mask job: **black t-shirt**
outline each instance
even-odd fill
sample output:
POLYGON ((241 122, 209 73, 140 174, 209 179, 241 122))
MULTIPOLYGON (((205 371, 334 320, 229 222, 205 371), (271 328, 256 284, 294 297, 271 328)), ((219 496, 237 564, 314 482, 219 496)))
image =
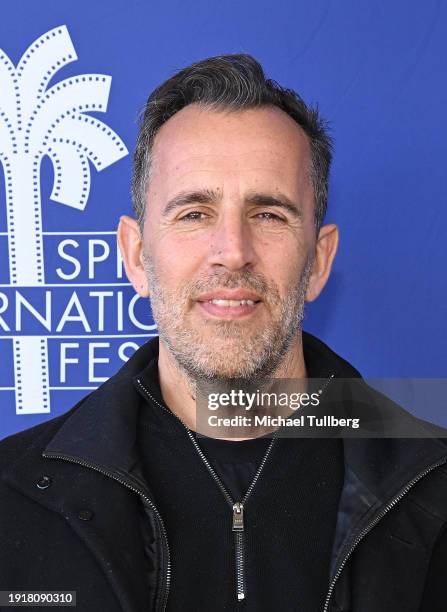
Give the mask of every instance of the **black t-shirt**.
MULTIPOLYGON (((342 440, 333 439, 276 439, 261 474, 244 508, 244 546, 246 597, 244 601, 237 601, 234 533, 232 529, 232 509, 196 451, 182 424, 168 409, 151 402, 142 407, 138 432, 138 440, 144 472, 165 525, 171 554, 172 574, 167 607, 169 611, 200 612, 232 610, 317 612, 321 610, 329 585, 329 567, 339 499, 344 476, 342 440)), ((271 441, 268 437, 242 441, 219 440, 198 436, 197 442, 234 501, 239 501, 246 492, 271 441)), ((157 359, 153 359, 141 377, 153 396, 164 406, 159 387, 157 359)))
POLYGON ((199 436, 195 439, 214 469, 219 476, 234 501, 241 501, 256 474, 259 465, 271 441, 271 437, 263 437, 240 441, 225 440, 199 436))

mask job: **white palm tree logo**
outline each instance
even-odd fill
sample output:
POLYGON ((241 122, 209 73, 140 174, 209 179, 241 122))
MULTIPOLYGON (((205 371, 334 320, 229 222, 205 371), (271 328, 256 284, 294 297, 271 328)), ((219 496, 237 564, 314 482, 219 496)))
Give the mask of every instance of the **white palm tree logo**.
MULTIPOLYGON (((119 137, 104 123, 88 115, 89 111, 106 111, 112 77, 99 74, 86 74, 66 79, 47 88, 50 79, 60 69, 77 58, 67 27, 61 26, 48 32, 32 43, 15 67, 7 55, 0 49, 0 161, 4 169, 7 213, 10 284, 20 286, 43 286, 45 281, 40 186, 40 167, 42 158, 46 155, 52 160, 54 171, 54 183, 50 199, 83 211, 88 200, 90 185, 89 159, 99 172, 128 154, 128 150, 119 137)), ((17 412, 49 412, 49 391, 47 339, 39 336, 14 337, 14 363, 17 412)))

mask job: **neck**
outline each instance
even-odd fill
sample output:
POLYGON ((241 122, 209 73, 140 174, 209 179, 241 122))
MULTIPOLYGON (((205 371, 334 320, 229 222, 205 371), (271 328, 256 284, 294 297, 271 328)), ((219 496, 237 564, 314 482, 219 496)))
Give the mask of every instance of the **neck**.
MULTIPOLYGON (((158 369, 161 393, 164 400, 173 413, 177 415, 190 430, 196 431, 196 418, 195 381, 188 376, 179 365, 160 337, 159 346, 158 369)), ((295 337, 285 357, 276 369, 271 375, 272 378, 305 379, 307 375, 304 359, 301 330, 295 337)))

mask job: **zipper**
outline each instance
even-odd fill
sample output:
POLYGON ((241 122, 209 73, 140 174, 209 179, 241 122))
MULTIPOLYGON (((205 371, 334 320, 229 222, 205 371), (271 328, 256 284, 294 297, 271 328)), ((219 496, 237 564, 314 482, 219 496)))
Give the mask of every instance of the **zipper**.
POLYGON ((176 414, 169 410, 154 398, 138 377, 138 384, 148 398, 158 406, 176 418, 183 426, 196 451, 213 479, 215 481, 233 512, 233 519, 232 530, 235 535, 235 554, 236 576, 236 593, 238 601, 244 600, 246 596, 245 582, 244 543, 244 533, 243 510, 246 503, 260 475, 270 453, 276 438, 274 434, 268 447, 252 481, 241 501, 235 502, 232 498, 195 439, 194 435, 184 422, 176 414))
POLYGON ((236 581, 237 597, 238 601, 244 600, 246 595, 245 581, 244 562, 244 550, 243 546, 244 542, 243 533, 240 531, 235 533, 235 548, 236 570, 236 581))
POLYGON ((45 458, 56 459, 60 459, 92 469, 115 480, 126 487, 139 495, 143 500, 153 511, 159 522, 161 529, 162 536, 167 554, 167 564, 166 571, 165 588, 162 599, 162 611, 164 612, 166 608, 171 578, 171 564, 170 553, 166 530, 161 516, 158 510, 150 498, 141 491, 125 480, 118 477, 111 472, 107 471, 96 465, 83 460, 79 460, 70 456, 51 453, 52 452, 47 453, 43 451, 42 456, 45 458))
POLYGON ((330 383, 335 377, 335 373, 331 373, 329 377, 326 379, 325 383, 317 392, 320 397, 323 394, 327 387, 330 383))
MULTIPOLYGON (((205 465, 209 473, 218 486, 227 502, 231 507, 233 514, 232 530, 235 535, 236 593, 238 602, 246 599, 245 576, 244 541, 244 522, 243 517, 244 507, 251 493, 259 478, 265 464, 271 452, 274 443, 277 437, 275 432, 269 445, 251 483, 241 501, 234 501, 198 444, 192 432, 178 415, 169 410, 155 398, 151 394, 141 381, 139 377, 136 380, 146 397, 166 412, 177 419, 183 426, 196 451, 205 465)), ((318 393, 320 397, 335 375, 333 372, 318 393)))
POLYGON ((360 533, 355 540, 339 566, 337 571, 334 576, 329 588, 323 610, 323 612, 328 612, 331 598, 337 581, 343 569, 354 550, 360 542, 371 530, 408 492, 416 483, 433 470, 447 462, 447 456, 443 459, 433 464, 420 473, 403 487, 401 490, 365 528, 360 533))

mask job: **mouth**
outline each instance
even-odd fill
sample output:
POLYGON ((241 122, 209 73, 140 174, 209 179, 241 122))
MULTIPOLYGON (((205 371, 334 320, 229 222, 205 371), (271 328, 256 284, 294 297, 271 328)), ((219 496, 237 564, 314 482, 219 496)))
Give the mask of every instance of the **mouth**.
POLYGON ((258 295, 245 290, 227 290, 223 291, 216 291, 205 294, 196 299, 199 306, 204 312, 213 317, 228 319, 234 319, 248 316, 254 313, 261 305, 262 301, 258 295))

